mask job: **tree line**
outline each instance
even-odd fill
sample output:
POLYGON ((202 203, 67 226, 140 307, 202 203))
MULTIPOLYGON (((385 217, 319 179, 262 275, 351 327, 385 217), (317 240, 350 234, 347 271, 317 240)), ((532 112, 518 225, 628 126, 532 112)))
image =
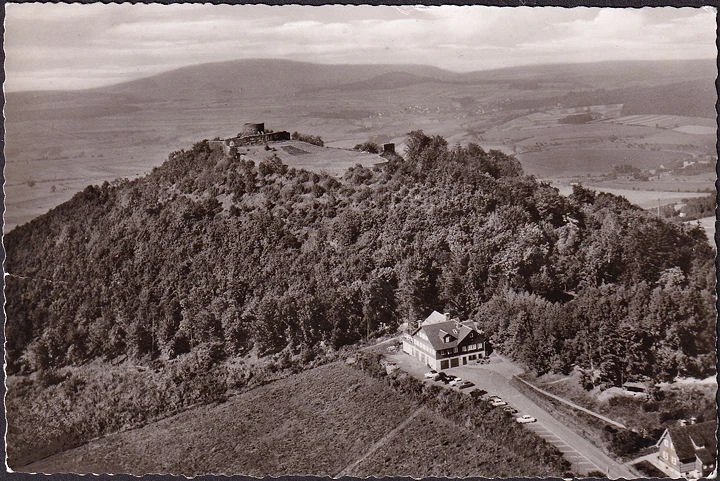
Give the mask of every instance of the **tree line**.
POLYGON ((569 197, 525 174, 516 158, 472 144, 452 147, 442 138, 417 131, 409 133, 405 155, 373 168, 356 165, 338 178, 287 166, 275 154, 257 162, 225 155, 201 141, 188 150, 173 152, 165 163, 143 178, 88 187, 54 210, 6 234, 7 272, 23 277, 6 277, 8 373, 31 372, 125 355, 147 363, 218 345, 224 356, 335 349, 428 315, 434 308, 481 321, 500 350, 538 372, 567 372, 576 365, 588 371, 588 384, 616 385, 641 375, 663 380, 679 375, 705 375, 714 369, 714 255, 701 228, 672 224, 628 203, 624 198, 576 187, 569 197))

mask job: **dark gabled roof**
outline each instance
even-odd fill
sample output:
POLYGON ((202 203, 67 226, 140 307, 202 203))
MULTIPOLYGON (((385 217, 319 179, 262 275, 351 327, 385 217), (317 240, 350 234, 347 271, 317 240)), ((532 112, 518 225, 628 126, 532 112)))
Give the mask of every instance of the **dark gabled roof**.
POLYGON ((701 423, 682 426, 674 426, 667 429, 669 435, 675 448, 678 458, 682 461, 694 459, 696 455, 705 463, 707 458, 711 463, 717 450, 716 434, 717 426, 716 421, 709 421, 701 423))
POLYGON ((438 351, 458 347, 467 336, 475 330, 470 322, 461 323, 453 320, 454 321, 437 322, 424 324, 411 334, 414 336, 421 331, 426 335, 434 350, 438 351), (451 341, 446 343, 442 339, 447 335, 451 336, 451 341))
POLYGON ((704 465, 711 464, 715 462, 715 454, 710 452, 707 448, 701 448, 696 451, 697 456, 704 465))

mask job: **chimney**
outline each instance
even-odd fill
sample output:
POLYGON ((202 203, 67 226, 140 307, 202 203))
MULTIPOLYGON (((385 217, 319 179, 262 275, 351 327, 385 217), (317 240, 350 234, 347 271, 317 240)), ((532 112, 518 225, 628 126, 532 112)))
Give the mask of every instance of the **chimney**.
POLYGON ((395 154, 395 144, 393 143, 385 143, 383 146, 383 154, 395 154))

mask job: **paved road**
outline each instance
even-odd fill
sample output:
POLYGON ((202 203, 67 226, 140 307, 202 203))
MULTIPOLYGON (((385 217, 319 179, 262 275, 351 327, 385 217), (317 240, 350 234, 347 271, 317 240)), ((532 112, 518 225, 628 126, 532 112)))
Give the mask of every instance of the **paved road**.
MULTIPOLYGON (((484 365, 468 365, 446 370, 446 372, 473 382, 477 387, 485 390, 490 394, 499 396, 520 411, 520 414, 527 414, 536 418, 538 422, 527 426, 561 450, 572 465, 575 472, 580 475, 586 475, 591 471, 599 471, 614 479, 621 478, 631 479, 639 476, 626 466, 612 459, 587 440, 563 424, 509 383, 512 377, 523 372, 520 368, 498 356, 493 355, 492 362, 484 365)), ((397 363, 400 368, 421 379, 427 368, 411 357, 403 353, 387 356, 397 363)))

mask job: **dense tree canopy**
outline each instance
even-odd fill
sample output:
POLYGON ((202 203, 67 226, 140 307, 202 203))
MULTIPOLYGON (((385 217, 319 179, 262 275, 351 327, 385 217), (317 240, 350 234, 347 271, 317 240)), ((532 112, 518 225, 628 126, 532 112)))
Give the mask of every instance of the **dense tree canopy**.
POLYGON ((222 345, 226 354, 267 353, 324 345, 337 347, 442 309, 481 321, 502 351, 538 371, 568 371, 574 364, 600 374, 596 381, 618 384, 638 374, 663 379, 679 374, 705 374, 714 367, 713 253, 701 229, 668 223, 618 197, 578 188, 568 197, 524 174, 516 158, 474 145, 450 147, 442 137, 410 132, 406 156, 371 169, 357 165, 339 178, 287 167, 275 156, 256 162, 229 157, 201 142, 188 151, 177 151, 145 178, 89 187, 65 204, 7 234, 7 351, 9 372, 34 370, 126 355, 142 360, 175 356, 207 344, 222 345))

